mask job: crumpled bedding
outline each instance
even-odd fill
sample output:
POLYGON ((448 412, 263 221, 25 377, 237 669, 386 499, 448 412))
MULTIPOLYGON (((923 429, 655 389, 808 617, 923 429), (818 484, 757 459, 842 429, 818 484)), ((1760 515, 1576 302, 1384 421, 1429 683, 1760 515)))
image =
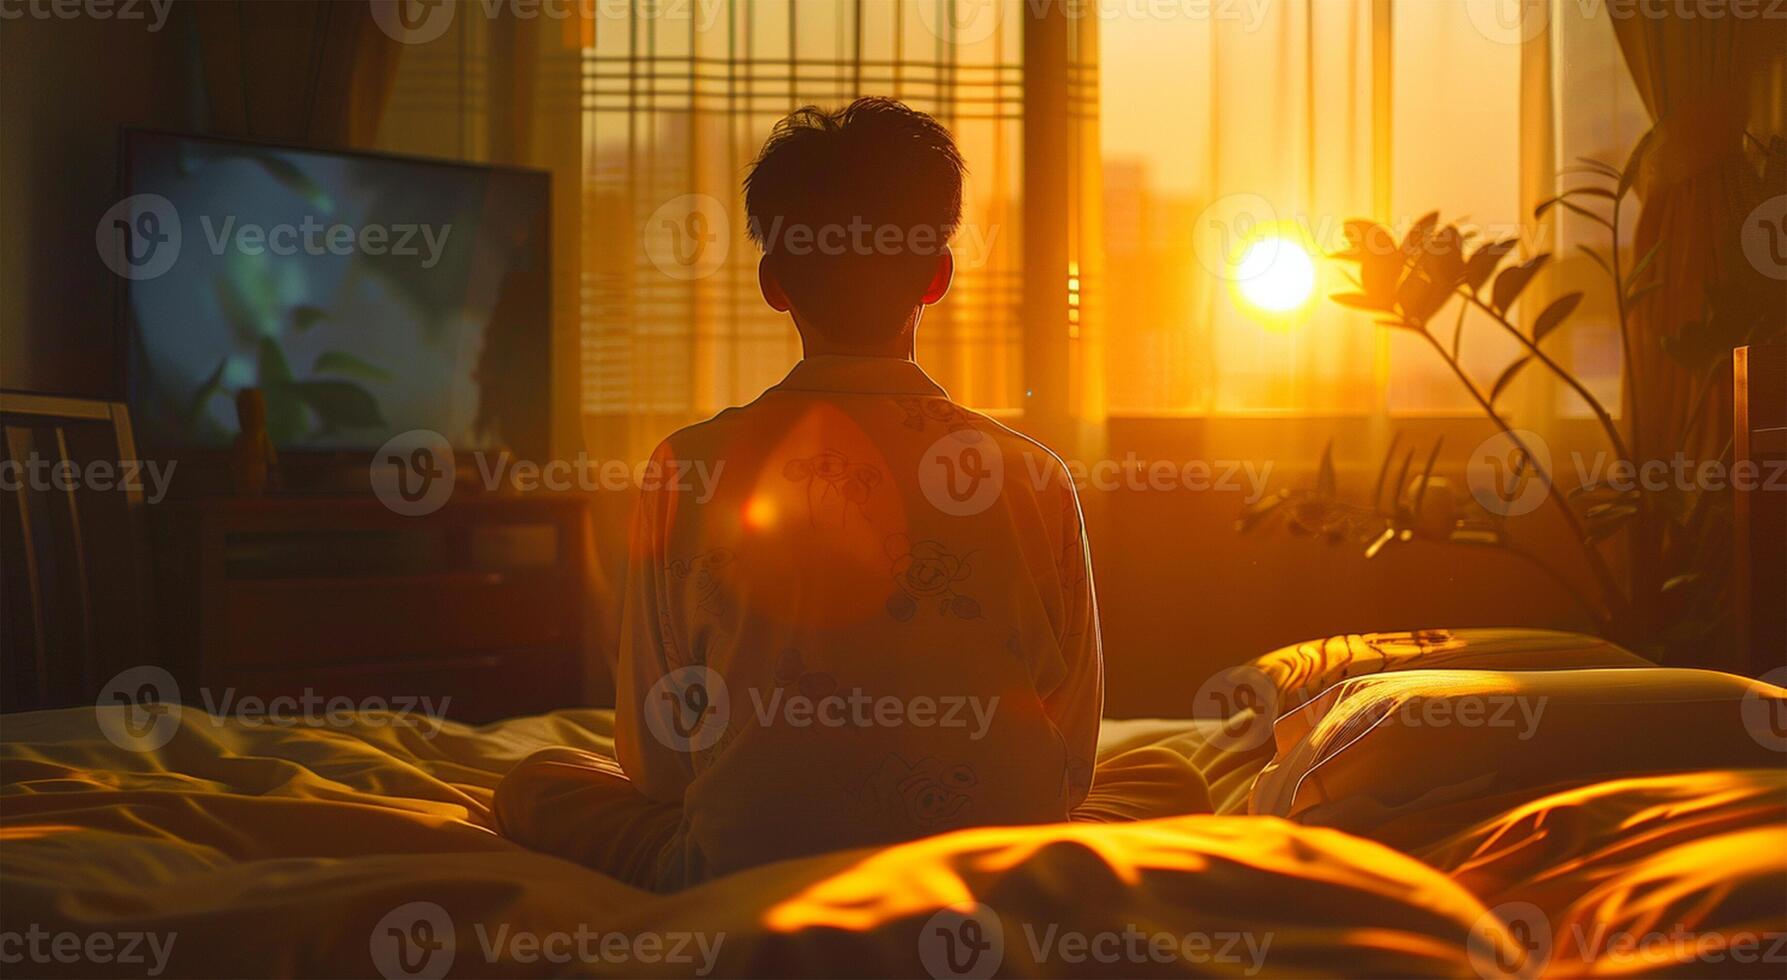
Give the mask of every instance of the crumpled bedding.
POLYGON ((1231 752, 1211 743, 1212 722, 1107 722, 1101 756, 1148 744, 1174 747, 1207 774, 1219 812, 1126 824, 974 829, 880 850, 848 852, 769 865, 672 895, 653 895, 512 844, 491 832, 489 805, 497 780, 516 761, 543 744, 612 752, 610 713, 572 710, 475 729, 447 722, 436 734, 371 713, 337 729, 248 727, 184 707, 172 741, 149 753, 120 749, 100 733, 101 707, 0 718, 0 952, 7 975, 110 976, 771 976, 1481 976, 1678 974, 1779 976, 1779 960, 1734 958, 1750 935, 1787 932, 1787 771, 1710 771, 1609 781, 1507 802, 1506 810, 1410 854, 1329 828, 1241 814, 1251 780, 1270 758, 1270 747, 1231 752), (113 940, 110 960, 31 958, 25 942, 103 935, 113 940), (1619 941, 1676 934, 1673 947, 1619 941), (119 961, 129 937, 139 961, 119 961))

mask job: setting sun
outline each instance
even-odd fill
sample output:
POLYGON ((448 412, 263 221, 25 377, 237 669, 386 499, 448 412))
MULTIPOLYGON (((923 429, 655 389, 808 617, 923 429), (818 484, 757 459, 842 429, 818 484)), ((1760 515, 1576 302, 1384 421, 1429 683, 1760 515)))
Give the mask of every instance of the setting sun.
POLYGON ((1234 271, 1234 277, 1241 295, 1248 303, 1265 311, 1275 313, 1289 312, 1305 304, 1313 293, 1316 274, 1314 262, 1308 251, 1295 241, 1284 237, 1267 237, 1255 242, 1246 248, 1234 271))

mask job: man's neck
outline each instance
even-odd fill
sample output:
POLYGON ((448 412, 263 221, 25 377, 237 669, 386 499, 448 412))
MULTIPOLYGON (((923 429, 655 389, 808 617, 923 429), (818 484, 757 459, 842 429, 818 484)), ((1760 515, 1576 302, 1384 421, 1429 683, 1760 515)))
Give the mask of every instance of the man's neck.
POLYGON ((843 345, 830 342, 823 338, 802 336, 803 356, 808 358, 826 356, 881 357, 915 361, 915 347, 912 333, 907 333, 887 344, 875 345, 843 345))

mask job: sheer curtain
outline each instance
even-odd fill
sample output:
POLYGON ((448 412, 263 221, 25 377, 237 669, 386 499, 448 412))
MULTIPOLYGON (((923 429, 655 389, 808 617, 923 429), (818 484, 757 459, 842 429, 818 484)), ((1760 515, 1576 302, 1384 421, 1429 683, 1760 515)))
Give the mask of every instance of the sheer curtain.
MULTIPOLYGON (((1106 169, 1106 242, 1112 265, 1110 367, 1114 415, 1475 416, 1475 405, 1424 343, 1319 298, 1290 315, 1266 315, 1237 296, 1233 281, 1237 245, 1267 222, 1319 252, 1338 247, 1347 218, 1370 216, 1399 235, 1429 210, 1485 239, 1519 237, 1521 255, 1552 252, 1555 264, 1516 310, 1516 318, 1542 309, 1552 296, 1576 288, 1589 293, 1571 328, 1550 342, 1605 402, 1618 403, 1620 356, 1610 297, 1576 244, 1594 242, 1595 226, 1562 211, 1534 220, 1532 207, 1567 184, 1561 172, 1585 155, 1620 164, 1649 123, 1622 62, 1607 10, 1564 0, 1538 5, 1489 0, 1292 0, 1222 17, 1221 7, 1161 16, 1162 8, 1105 0, 1102 102, 1106 169)), ((1576 397, 1537 371, 1522 376, 1500 404, 1525 423, 1589 413, 1576 397)), ((1467 326, 1462 360, 1484 387, 1520 352, 1511 337, 1467 326)), ((1319 263, 1315 296, 1348 290, 1334 269, 1319 263)))
MULTIPOLYGON (((1370 387, 1375 339, 1350 313, 1321 302, 1287 318, 1262 319, 1246 309, 1231 286, 1240 247, 1265 230, 1292 237, 1311 249, 1333 246, 1347 218, 1374 214, 1374 159, 1384 149, 1374 144, 1372 107, 1373 7, 1371 0, 1316 0, 1232 8, 1236 17, 1189 11, 1156 17, 1149 8, 1107 0, 1101 17, 1106 233, 1109 274, 1109 400, 1112 414, 1368 412, 1380 396, 1370 387)), ((1336 291, 1338 281, 1320 282, 1320 292, 1336 291)))

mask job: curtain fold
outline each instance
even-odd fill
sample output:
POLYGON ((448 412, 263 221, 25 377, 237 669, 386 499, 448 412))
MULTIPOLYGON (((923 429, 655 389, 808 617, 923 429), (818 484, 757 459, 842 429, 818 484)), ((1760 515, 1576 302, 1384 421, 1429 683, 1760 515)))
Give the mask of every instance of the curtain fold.
POLYGON ((1654 264, 1663 285, 1650 300, 1631 313, 1635 330, 1626 400, 1627 417, 1638 424, 1633 451, 1642 458, 1661 458, 1685 443, 1715 453, 1729 432, 1729 413, 1700 413, 1702 432, 1685 433, 1697 379, 1663 353, 1662 339, 1701 319, 1709 290, 1732 288, 1743 259, 1737 232, 1745 215, 1765 196, 1746 157, 1745 143, 1753 86, 1781 56, 1785 40, 1778 20, 1621 17, 1612 21, 1622 54, 1657 130, 1636 187, 1643 205, 1632 246, 1635 257, 1662 243, 1654 264))
MULTIPOLYGON (((1753 87, 1781 57, 1783 32, 1779 20, 1627 17, 1612 21, 1622 54, 1655 127, 1636 187, 1642 205, 1631 252, 1635 258, 1658 248, 1653 267, 1663 285, 1632 312, 1624 404, 1629 446, 1639 460, 1666 460, 1679 450, 1696 459, 1717 459, 1730 437, 1730 411, 1700 411, 1695 404, 1708 397, 1724 407, 1731 404, 1729 378, 1702 379, 1665 353, 1664 343, 1703 318, 1712 294, 1754 289, 1757 271, 1747 267, 1739 235, 1744 218, 1767 195, 1745 153, 1753 87)), ((1633 596, 1656 596, 1670 567, 1661 557, 1670 545, 1668 528, 1658 520, 1639 521, 1632 554, 1633 596)))
POLYGON ((368 4, 332 2, 328 0, 284 0, 276 3, 247 0, 215 0, 191 5, 209 110, 209 130, 218 134, 354 148, 372 146, 396 76, 402 45, 377 27, 368 4))

